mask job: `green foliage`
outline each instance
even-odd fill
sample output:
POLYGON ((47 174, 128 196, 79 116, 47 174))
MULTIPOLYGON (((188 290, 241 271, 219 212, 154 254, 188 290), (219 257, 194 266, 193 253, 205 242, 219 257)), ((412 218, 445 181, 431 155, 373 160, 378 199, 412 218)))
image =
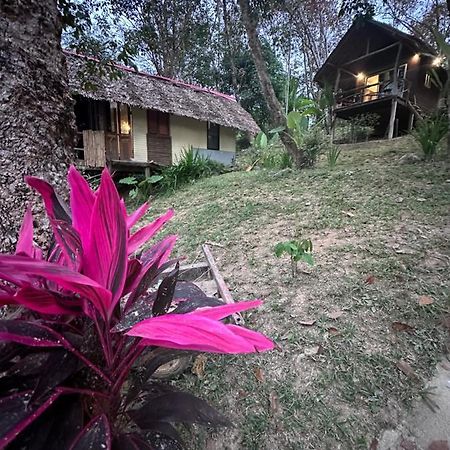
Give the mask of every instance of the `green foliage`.
POLYGON ((432 160, 436 153, 439 143, 445 136, 448 130, 448 121, 444 115, 437 115, 437 116, 426 118, 418 122, 412 133, 412 135, 421 148, 424 154, 425 160, 432 160))
POLYGON ((210 158, 204 157, 199 154, 191 147, 188 149, 183 151, 182 155, 177 164, 165 168, 161 170, 160 175, 162 178, 158 183, 158 190, 161 192, 173 192, 181 186, 195 181, 199 179, 226 172, 223 164, 213 161, 210 158))
POLYGON ((338 146, 330 144, 326 154, 327 158, 327 162, 330 169, 333 169, 336 165, 341 152, 341 150, 338 146))
POLYGON ((366 114, 359 114, 347 120, 338 122, 338 126, 336 127, 335 140, 345 143, 354 143, 364 141, 368 141, 373 134, 380 120, 380 116, 375 113, 368 113, 366 114))
POLYGON ((257 167, 267 169, 280 170, 293 167, 293 162, 291 157, 280 143, 278 133, 274 133, 269 139, 265 133, 260 132, 255 138, 252 144, 248 149, 241 151, 237 161, 237 165, 239 169, 248 170, 257 167))
POLYGON ((300 241, 294 240, 277 243, 274 249, 275 254, 279 259, 283 254, 287 254, 290 256, 292 273, 293 278, 297 273, 297 266, 299 261, 305 262, 310 265, 314 265, 314 260, 312 255, 313 245, 311 239, 305 239, 300 241))
POLYGON ((129 192, 130 198, 143 201, 147 200, 151 194, 155 191, 155 185, 160 182, 164 178, 160 175, 152 175, 144 178, 140 177, 131 176, 123 178, 119 180, 119 184, 127 185, 133 187, 129 192))
MULTIPOLYGON (((271 122, 269 109, 262 93, 258 77, 251 54, 246 44, 237 49, 234 58, 237 75, 238 91, 237 93, 241 106, 250 113, 258 124, 264 130, 269 130, 271 122)), ((276 96, 282 102, 284 97, 286 77, 283 67, 274 50, 266 40, 261 41, 263 54, 276 96)), ((223 74, 220 78, 219 89, 224 92, 233 92, 232 77, 232 69, 230 63, 229 58, 224 58, 222 65, 223 74)))

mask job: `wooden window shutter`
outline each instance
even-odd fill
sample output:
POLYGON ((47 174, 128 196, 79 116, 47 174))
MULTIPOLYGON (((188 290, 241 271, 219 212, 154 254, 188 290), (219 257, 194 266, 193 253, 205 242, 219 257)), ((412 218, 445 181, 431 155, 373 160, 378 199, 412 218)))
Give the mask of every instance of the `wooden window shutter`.
POLYGON ((167 113, 159 112, 158 117, 158 129, 159 135, 164 136, 168 136, 170 135, 169 122, 169 114, 167 113))
POLYGON ((158 111, 154 110, 147 110, 148 134, 158 134, 158 111))

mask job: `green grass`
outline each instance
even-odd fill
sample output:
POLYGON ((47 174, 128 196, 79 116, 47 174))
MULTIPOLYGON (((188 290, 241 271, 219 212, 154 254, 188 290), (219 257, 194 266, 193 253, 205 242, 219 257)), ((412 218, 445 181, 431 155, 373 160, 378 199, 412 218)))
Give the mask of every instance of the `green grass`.
POLYGON ((441 318, 449 309, 448 269, 450 264, 449 219, 450 189, 448 169, 443 161, 405 165, 398 165, 399 156, 415 150, 410 139, 399 139, 389 142, 343 146, 339 161, 333 171, 328 169, 325 156, 314 170, 278 172, 265 170, 230 173, 200 181, 181 190, 172 196, 154 199, 151 216, 173 205, 177 214, 164 233, 176 233, 180 236, 176 252, 191 261, 201 257, 200 245, 206 241, 220 242, 225 248, 212 247, 220 268, 236 300, 261 297, 266 301, 261 309, 246 315, 246 324, 271 336, 281 349, 260 355, 236 356, 208 356, 205 377, 201 380, 191 373, 185 373, 175 382, 207 399, 230 417, 236 425, 235 429, 215 432, 196 428, 186 434, 192 448, 269 449, 366 448, 381 429, 392 426, 398 418, 396 411, 405 411, 414 399, 423 394, 423 382, 431 376, 444 347, 446 332, 440 325, 441 318), (295 279, 291 278, 289 260, 275 257, 272 250, 277 241, 312 238, 316 264, 307 274, 300 272, 295 279), (407 361, 422 381, 417 383, 398 370, 395 364, 401 359, 407 361), (392 331, 393 321, 405 322, 415 328, 412 333, 392 331), (420 306, 417 300, 420 295, 430 295, 434 301, 432 305, 420 306), (274 394, 279 399, 280 409, 275 412, 270 409, 270 399, 274 394), (327 316, 337 308, 344 312, 336 321, 327 316), (254 374, 257 368, 264 370, 265 382, 258 381, 254 374), (317 320, 313 327, 302 326, 299 322, 308 318, 317 320), (364 283, 368 276, 374 276, 374 284, 364 283), (322 350, 317 354, 311 354, 311 347, 322 350), (338 334, 329 333, 330 327, 337 328, 338 334))

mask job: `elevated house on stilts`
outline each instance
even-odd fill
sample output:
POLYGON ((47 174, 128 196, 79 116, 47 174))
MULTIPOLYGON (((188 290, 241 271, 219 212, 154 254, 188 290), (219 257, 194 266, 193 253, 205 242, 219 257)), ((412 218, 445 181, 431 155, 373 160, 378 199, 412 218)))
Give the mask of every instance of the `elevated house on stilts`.
POLYGON ((440 90, 437 84, 433 82, 433 68, 439 77, 445 78, 445 72, 439 68, 441 60, 433 48, 417 37, 407 34, 386 24, 372 20, 362 20, 354 23, 335 48, 314 77, 321 87, 332 86, 334 95, 333 126, 337 119, 351 119, 357 116, 368 114, 377 114, 379 119, 374 131, 375 137, 391 139, 412 129, 415 120, 433 112, 438 108, 440 100, 440 90))

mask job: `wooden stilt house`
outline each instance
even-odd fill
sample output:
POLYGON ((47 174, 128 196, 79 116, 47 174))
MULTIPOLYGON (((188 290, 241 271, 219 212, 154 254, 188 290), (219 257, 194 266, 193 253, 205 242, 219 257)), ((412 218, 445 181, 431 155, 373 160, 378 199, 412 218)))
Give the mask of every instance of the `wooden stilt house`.
POLYGON ((372 20, 362 20, 354 23, 335 48, 315 76, 315 80, 321 86, 330 85, 334 90, 333 125, 337 118, 348 119, 365 114, 376 114, 380 118, 374 132, 377 137, 385 137, 390 139, 411 129, 415 119, 431 113, 437 109, 440 101, 440 92, 438 87, 433 81, 432 68, 437 69, 439 77, 444 74, 438 70, 441 60, 432 47, 417 37, 407 34, 386 24, 372 20))

